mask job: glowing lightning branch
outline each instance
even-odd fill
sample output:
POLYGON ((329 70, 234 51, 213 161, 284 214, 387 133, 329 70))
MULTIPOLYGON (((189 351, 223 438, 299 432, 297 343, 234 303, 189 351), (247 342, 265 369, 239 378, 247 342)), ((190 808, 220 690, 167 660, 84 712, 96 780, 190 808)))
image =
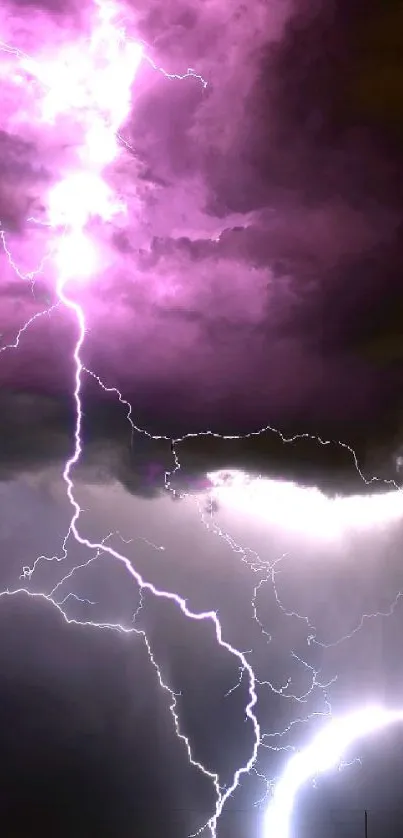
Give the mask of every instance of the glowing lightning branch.
MULTIPOLYGON (((83 367, 80 356, 85 334, 85 319, 82 309, 78 304, 67 297, 64 288, 66 280, 60 279, 57 286, 58 296, 62 303, 75 314, 79 329, 79 335, 73 354, 75 366, 75 382, 74 397, 76 408, 75 444, 73 454, 66 464, 63 473, 69 500, 74 511, 70 525, 69 532, 79 544, 93 551, 103 551, 122 564, 137 584, 141 592, 151 592, 155 597, 163 598, 176 604, 185 616, 196 621, 208 621, 213 624, 218 645, 236 657, 249 676, 249 701, 245 709, 246 716, 251 720, 254 732, 254 743, 251 756, 245 765, 236 771, 231 784, 223 792, 220 788, 217 775, 210 772, 193 758, 187 738, 179 733, 179 722, 175 710, 174 695, 171 691, 173 702, 171 709, 174 713, 175 726, 178 734, 186 742, 189 760, 207 776, 213 779, 217 795, 216 811, 207 824, 215 836, 217 821, 226 802, 237 786, 242 775, 248 772, 255 761, 260 741, 260 728, 253 710, 257 700, 255 675, 244 654, 223 639, 221 625, 216 612, 195 613, 189 609, 185 600, 176 593, 158 589, 152 584, 144 580, 126 557, 105 543, 92 542, 81 535, 78 529, 78 525, 81 509, 74 495, 74 486, 71 474, 74 467, 79 461, 82 449, 81 437, 82 421, 81 392, 83 367)), ((150 647, 147 639, 147 646, 153 665, 157 666, 151 654, 150 647)), ((159 674, 161 686, 168 689, 162 679, 159 674)))

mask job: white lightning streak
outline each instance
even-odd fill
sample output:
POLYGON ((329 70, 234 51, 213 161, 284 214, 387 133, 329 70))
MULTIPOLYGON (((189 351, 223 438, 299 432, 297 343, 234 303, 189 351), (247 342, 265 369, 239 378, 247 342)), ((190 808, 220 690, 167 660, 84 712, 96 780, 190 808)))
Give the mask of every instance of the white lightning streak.
POLYGON ((368 706, 329 721, 322 731, 313 738, 309 745, 294 756, 290 758, 281 777, 276 784, 272 798, 266 810, 264 822, 264 838, 290 838, 291 830, 291 817, 297 793, 307 781, 335 767, 340 763, 344 753, 356 740, 375 733, 394 723, 403 721, 403 710, 389 710, 381 706, 368 706))

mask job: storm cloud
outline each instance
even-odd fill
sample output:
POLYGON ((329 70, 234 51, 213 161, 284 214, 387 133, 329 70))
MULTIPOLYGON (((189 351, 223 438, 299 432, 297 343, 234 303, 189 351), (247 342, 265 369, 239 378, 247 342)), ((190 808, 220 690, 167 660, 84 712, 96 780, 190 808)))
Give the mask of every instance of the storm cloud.
MULTIPOLYGON (((143 38, 150 57, 168 72, 185 72, 189 64, 208 81, 206 88, 194 77, 176 83, 144 62, 133 89, 132 113, 121 134, 129 146, 107 176, 129 205, 125 223, 97 231, 105 256, 105 271, 87 287, 73 290, 85 306, 88 328, 83 360, 109 386, 119 387, 147 428, 169 436, 210 429, 223 433, 244 433, 269 424, 288 435, 305 432, 359 446, 360 457, 374 459, 371 448, 382 448, 399 436, 402 374, 400 321, 402 256, 399 238, 402 216, 398 115, 380 123, 375 93, 373 107, 364 106, 361 80, 367 55, 357 60, 357 44, 374 44, 373 28, 341 5, 260 3, 232 5, 230 13, 217 3, 177 5, 165 2, 127 7, 125 24, 130 35, 143 38)), ((46 252, 46 230, 26 221, 39 212, 47 189, 74 151, 74 124, 65 124, 65 134, 37 130, 26 118, 33 101, 22 91, 19 123, 4 120, 1 222, 11 251, 21 270, 33 270, 46 252)), ((18 352, 10 349, 1 356, 1 393, 39 387, 47 398, 66 398, 71 386, 70 357, 75 328, 65 311, 38 318, 30 333, 23 334, 18 352)), ((62 39, 87 33, 89 14, 35 5, 33 18, 28 4, 8 5, 3 17, 6 38, 22 49, 46 44, 50 37, 62 39)), ((1 281, 1 331, 3 343, 11 342, 26 319, 54 300, 51 262, 47 262, 35 285, 17 278, 5 259, 1 281)), ((380 467, 394 477, 393 443, 380 467)), ((90 397, 95 405, 100 395, 93 386, 90 397)))

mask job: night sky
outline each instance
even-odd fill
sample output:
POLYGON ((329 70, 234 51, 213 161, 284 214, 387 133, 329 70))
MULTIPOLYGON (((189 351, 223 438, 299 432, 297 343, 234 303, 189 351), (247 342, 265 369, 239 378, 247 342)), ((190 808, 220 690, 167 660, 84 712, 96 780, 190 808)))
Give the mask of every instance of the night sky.
MULTIPOLYGON (((50 190, 77 162, 87 109, 76 102, 53 123, 41 121, 38 107, 44 84, 21 66, 22 54, 53 61, 75 42, 85 57, 93 28, 95 3, 9 0, 0 7, 0 690, 0 834, 81 838, 184 838, 202 828, 215 811, 214 773, 223 791, 254 752, 254 727, 246 717, 248 674, 237 657, 217 644, 213 620, 189 620, 173 601, 143 590, 112 552, 117 550, 148 584, 179 595, 192 613, 217 612, 224 641, 244 656, 257 678, 256 716, 262 735, 255 763, 225 805, 217 826, 217 838, 284 838, 263 831, 263 813, 294 749, 304 748, 329 718, 374 702, 403 710, 403 510, 399 488, 403 466, 403 10, 401 0, 339 0, 131 0, 119 6, 127 37, 144 45, 144 56, 130 90, 130 106, 119 131, 119 156, 104 170, 105 181, 127 210, 106 222, 94 214, 87 227, 98 253, 97 269, 89 279, 69 278, 65 291, 86 316, 82 351, 82 454, 72 473, 81 537, 110 550, 88 549, 68 534, 73 512, 62 473, 75 445, 76 317, 58 301, 53 229, 46 223, 50 190)), ((403 723, 353 745, 337 768, 306 783, 296 799, 291 838, 364 837, 364 809, 369 810, 368 837, 402 835, 403 723)), ((75 191, 77 211, 86 199, 75 191)))

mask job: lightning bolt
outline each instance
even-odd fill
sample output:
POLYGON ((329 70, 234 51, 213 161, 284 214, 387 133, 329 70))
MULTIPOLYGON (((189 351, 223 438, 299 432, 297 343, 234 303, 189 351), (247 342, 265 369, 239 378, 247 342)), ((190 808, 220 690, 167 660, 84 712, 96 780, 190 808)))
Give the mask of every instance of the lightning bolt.
POLYGON ((324 772, 336 767, 340 762, 344 753, 356 740, 377 732, 392 724, 403 721, 403 710, 389 710, 381 706, 367 706, 359 710, 331 720, 314 738, 308 746, 291 758, 275 787, 273 797, 265 812, 264 834, 268 836, 276 836, 276 838, 290 838, 291 816, 297 793, 307 781, 324 772))
MULTIPOLYGON (((310 779, 338 764, 350 743, 403 718, 403 711, 364 707, 339 719, 332 719, 328 689, 335 679, 322 684, 319 671, 293 651, 290 658, 307 673, 311 684, 301 693, 294 692, 291 677, 279 686, 257 675, 249 660, 252 650, 244 653, 226 640, 216 611, 194 612, 176 591, 161 590, 138 573, 123 551, 110 545, 113 534, 128 543, 119 533, 110 533, 98 543, 82 536, 80 526, 81 508, 75 495, 74 472, 82 454, 83 378, 90 375, 105 392, 115 394, 124 408, 134 441, 134 432, 170 442, 175 468, 165 473, 165 488, 175 496, 173 481, 180 468, 179 447, 186 439, 207 436, 228 440, 241 439, 237 434, 193 433, 174 439, 161 435, 154 435, 134 424, 131 405, 115 387, 107 385, 81 361, 86 332, 85 310, 72 291, 73 283, 90 281, 100 270, 101 262, 98 243, 88 224, 96 217, 106 224, 128 211, 104 179, 105 168, 117 160, 122 148, 131 146, 121 133, 131 107, 131 89, 143 60, 169 80, 197 79, 204 88, 208 83, 191 67, 183 75, 168 73, 147 55, 144 44, 129 40, 119 21, 119 8, 106 0, 96 0, 91 38, 84 44, 78 42, 59 49, 57 58, 43 54, 31 57, 17 47, 0 41, 0 51, 17 64, 24 83, 41 92, 36 118, 40 124, 56 125, 60 116, 73 113, 81 126, 82 138, 75 167, 68 169, 48 192, 45 218, 28 217, 27 222, 49 231, 49 247, 35 270, 20 270, 8 244, 5 230, 0 225, 0 240, 9 265, 19 279, 30 281, 31 287, 47 265, 53 265, 58 275, 55 285, 56 303, 35 314, 20 328, 14 341, 1 347, 0 352, 18 348, 26 331, 40 318, 62 309, 73 319, 77 333, 73 353, 75 422, 73 450, 62 471, 72 515, 60 556, 38 556, 31 567, 23 566, 21 579, 30 581, 39 561, 65 561, 71 540, 88 550, 90 557, 64 574, 49 594, 32 592, 25 587, 0 593, 0 597, 21 594, 49 601, 66 622, 141 636, 161 689, 167 695, 175 732, 185 747, 189 762, 210 781, 215 791, 215 809, 196 834, 208 827, 215 838, 222 810, 247 774, 254 775, 266 784, 266 792, 260 803, 267 803, 263 832, 270 838, 289 838, 292 810, 300 787, 310 779), (222 787, 219 775, 202 764, 195 756, 189 738, 181 730, 176 693, 164 679, 145 630, 139 626, 146 595, 173 603, 188 620, 209 625, 214 632, 217 645, 233 657, 239 672, 237 682, 226 693, 227 697, 246 679, 249 693, 244 713, 253 733, 253 742, 248 759, 234 773, 230 784, 222 787), (72 620, 66 614, 65 605, 71 598, 89 607, 97 604, 70 591, 63 595, 66 586, 78 572, 106 555, 124 567, 137 589, 140 598, 131 625, 72 620), (311 712, 294 719, 284 730, 273 733, 262 732, 256 714, 258 690, 267 688, 285 700, 301 706, 317 691, 321 696, 324 710, 311 712), (281 740, 295 727, 319 718, 326 724, 321 732, 301 752, 281 740), (261 750, 293 752, 277 782, 269 779, 256 766, 261 750)), ((217 524, 211 511, 207 516, 199 498, 195 497, 203 525, 238 554, 251 572, 260 576, 254 587, 251 603, 253 618, 266 645, 273 641, 258 607, 260 592, 270 584, 278 607, 288 618, 305 622, 308 632, 307 643, 328 647, 352 637, 372 615, 365 615, 351 633, 329 644, 321 641, 309 619, 284 605, 277 590, 276 576, 284 555, 272 561, 263 560, 254 550, 239 544, 217 524)), ((253 504, 263 484, 239 472, 208 474, 212 500, 222 501, 228 493, 244 507, 247 500, 245 489, 255 492, 253 504)), ((354 450, 343 442, 327 440, 304 433, 288 438, 270 425, 242 435, 247 438, 273 432, 287 445, 302 439, 312 439, 322 446, 338 445, 348 452, 361 479, 369 486, 379 478, 364 476, 354 450)), ((165 549, 142 538, 153 550, 165 549)), ((393 612, 401 592, 385 615, 393 612)), ((394 480, 388 480, 389 487, 400 489, 394 480)))
MULTIPOLYGON (((128 114, 130 103, 130 90, 143 55, 141 44, 126 40, 123 31, 116 24, 117 7, 99 1, 94 31, 83 60, 80 48, 68 47, 56 62, 32 58, 21 51, 4 43, 0 45, 3 51, 18 58, 22 69, 43 85, 46 92, 42 100, 41 119, 54 124, 60 114, 81 106, 86 108, 83 143, 80 150, 81 166, 61 178, 48 194, 47 219, 29 219, 56 233, 49 252, 36 270, 25 273, 19 269, 9 249, 4 231, 0 231, 4 251, 11 267, 19 278, 34 280, 42 270, 45 259, 52 258, 58 272, 56 286, 57 304, 31 317, 19 331, 14 342, 3 347, 1 351, 18 347, 22 336, 35 320, 61 305, 73 318, 78 332, 73 354, 74 376, 75 427, 73 452, 62 471, 73 516, 63 543, 62 557, 54 557, 60 561, 68 557, 68 540, 72 539, 95 554, 80 567, 86 567, 103 553, 122 564, 137 586, 140 593, 140 604, 135 615, 137 619, 146 593, 174 603, 187 619, 210 624, 214 630, 217 644, 235 658, 249 680, 249 699, 244 711, 253 728, 253 747, 248 761, 235 772, 232 781, 225 789, 221 787, 218 775, 204 767, 193 755, 189 739, 181 731, 177 708, 177 695, 165 682, 145 631, 133 625, 129 630, 121 625, 102 626, 124 632, 130 631, 142 636, 147 648, 149 659, 156 671, 160 688, 170 695, 170 709, 177 737, 184 743, 190 763, 212 782, 216 795, 215 811, 199 831, 209 827, 214 837, 218 819, 226 802, 255 761, 260 740, 260 728, 253 710, 257 700, 254 671, 243 654, 224 639, 221 624, 215 611, 195 613, 177 593, 159 589, 144 579, 123 554, 108 544, 109 535, 101 543, 93 542, 81 535, 79 527, 81 509, 74 492, 73 472, 82 454, 82 379, 87 371, 80 358, 86 332, 85 314, 82 305, 70 296, 67 285, 71 279, 88 279, 98 269, 96 245, 86 232, 89 220, 96 215, 106 222, 126 209, 118 202, 102 177, 104 167, 117 158, 119 150, 120 128, 128 114), (100 54, 106 64, 104 71, 90 64, 100 54)), ((55 598, 59 589, 80 568, 76 567, 63 577, 47 598, 70 623, 63 607, 69 597, 82 599, 71 593, 58 602, 55 598)), ((171 79, 197 78, 205 85, 205 81, 190 68, 184 75, 170 74, 148 59, 155 69, 171 79)), ((38 557, 32 568, 23 568, 23 577, 31 578, 38 562, 42 557, 38 557)), ((37 596, 24 588, 13 592, 37 596)), ((95 625, 89 620, 85 625, 95 625)))

